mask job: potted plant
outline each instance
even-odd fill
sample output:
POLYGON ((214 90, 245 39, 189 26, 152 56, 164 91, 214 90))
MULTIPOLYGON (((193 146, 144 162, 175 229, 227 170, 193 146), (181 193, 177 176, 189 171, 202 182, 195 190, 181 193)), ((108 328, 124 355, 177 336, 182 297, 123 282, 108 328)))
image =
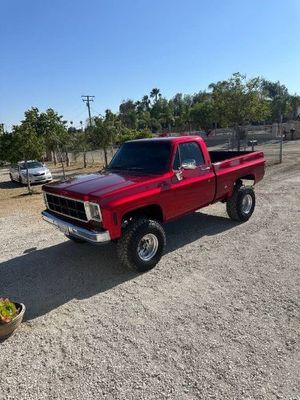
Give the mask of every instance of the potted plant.
POLYGON ((21 303, 17 303, 13 302, 7 298, 0 298, 0 340, 6 338, 11 335, 14 331, 22 322, 26 307, 21 303))

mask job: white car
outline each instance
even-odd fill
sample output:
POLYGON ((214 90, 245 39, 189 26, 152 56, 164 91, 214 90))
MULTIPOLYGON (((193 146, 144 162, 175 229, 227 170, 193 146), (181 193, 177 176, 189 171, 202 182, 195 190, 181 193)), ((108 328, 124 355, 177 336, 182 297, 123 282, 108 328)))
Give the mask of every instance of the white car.
MULTIPOLYGON (((31 161, 27 161, 27 165, 29 174, 30 183, 41 183, 48 182, 52 180, 52 175, 48 168, 43 163, 33 160, 29 160, 31 161)), ((25 162, 21 161, 15 165, 11 166, 9 173, 11 181, 15 181, 23 184, 27 184, 27 172, 25 162)))

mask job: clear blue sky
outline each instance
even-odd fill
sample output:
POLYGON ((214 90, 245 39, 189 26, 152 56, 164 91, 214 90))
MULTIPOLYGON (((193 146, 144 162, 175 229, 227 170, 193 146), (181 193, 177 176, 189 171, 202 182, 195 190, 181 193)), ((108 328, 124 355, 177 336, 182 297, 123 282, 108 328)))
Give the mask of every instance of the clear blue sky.
POLYGON ((26 109, 35 105, 41 110, 52 107, 76 125, 88 115, 80 96, 84 94, 96 95, 93 110, 101 113, 107 108, 117 111, 120 100, 128 98, 138 99, 155 87, 160 88, 163 95, 171 98, 176 92, 191 93, 207 88, 210 82, 228 78, 235 71, 246 73, 249 77, 260 76, 286 84, 290 91, 300 93, 300 0, 292 0, 97 0, 2 0, 0 6, 0 122, 4 122, 7 128, 21 120, 26 109))

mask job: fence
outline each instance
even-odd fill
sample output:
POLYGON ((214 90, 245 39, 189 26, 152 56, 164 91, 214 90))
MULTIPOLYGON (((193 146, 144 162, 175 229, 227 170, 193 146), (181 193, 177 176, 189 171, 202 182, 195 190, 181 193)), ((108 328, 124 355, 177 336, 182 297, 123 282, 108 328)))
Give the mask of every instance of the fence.
MULTIPOLYGON (((240 146, 241 150, 251 150, 264 151, 268 165, 276 164, 280 162, 280 151, 282 141, 282 154, 283 160, 288 151, 289 155, 294 152, 298 155, 298 145, 293 146, 293 142, 300 138, 300 121, 294 121, 287 123, 283 123, 281 127, 279 124, 256 126, 250 126, 246 127, 245 138, 240 141, 240 146), (295 129, 295 133, 291 133, 291 129, 295 129)), ((204 132, 191 132, 190 134, 198 134, 202 136, 210 150, 233 150, 237 148, 237 142, 234 134, 233 129, 228 128, 224 129, 217 129, 207 136, 204 132)), ((101 148, 86 152, 87 165, 100 164, 104 164, 105 161, 104 152, 101 148)), ((68 153, 69 159, 71 163, 77 162, 83 164, 84 153, 68 153)), ((108 161, 110 161, 117 148, 107 149, 108 161)), ((188 131, 183 134, 189 134, 188 131)))
MULTIPOLYGON (((244 139, 241 139, 240 144, 241 150, 255 150, 264 152, 268 165, 279 163, 282 157, 283 161, 286 153, 293 154, 298 152, 298 146, 292 144, 298 139, 300 139, 300 122, 296 121, 288 123, 278 124, 258 126, 252 126, 246 127, 244 139)), ((218 129, 210 136, 202 135, 209 149, 214 150, 232 150, 237 148, 237 142, 234 133, 232 129, 218 129)))
MULTIPOLYGON (((103 149, 98 149, 86 152, 86 160, 88 165, 99 164, 105 164, 105 157, 103 149)), ((84 153, 80 152, 76 153, 68 153, 68 156, 71 163, 78 162, 83 163, 84 157, 84 153)), ((117 148, 109 148, 107 151, 107 156, 109 162, 117 150, 117 148)))

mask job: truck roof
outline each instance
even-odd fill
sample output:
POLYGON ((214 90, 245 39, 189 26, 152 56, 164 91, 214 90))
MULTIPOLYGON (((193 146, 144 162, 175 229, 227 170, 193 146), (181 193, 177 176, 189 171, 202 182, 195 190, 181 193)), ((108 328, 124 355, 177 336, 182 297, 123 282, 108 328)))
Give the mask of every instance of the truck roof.
POLYGON ((167 142, 178 143, 190 141, 196 141, 194 140, 200 141, 204 140, 199 136, 195 135, 191 136, 187 135, 188 136, 181 136, 159 137, 149 138, 139 139, 128 141, 131 142, 141 142, 139 141, 147 142, 151 142, 155 141, 160 142, 160 141, 167 142))

